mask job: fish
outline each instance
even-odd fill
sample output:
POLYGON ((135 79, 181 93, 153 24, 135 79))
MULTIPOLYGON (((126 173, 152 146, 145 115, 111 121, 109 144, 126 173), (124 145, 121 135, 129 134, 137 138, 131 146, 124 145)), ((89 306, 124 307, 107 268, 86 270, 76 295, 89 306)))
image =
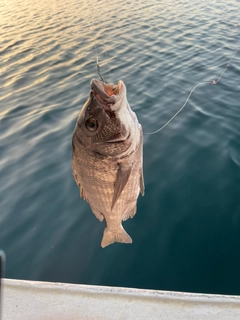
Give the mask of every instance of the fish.
POLYGON ((106 225, 103 234, 101 245, 103 248, 115 242, 124 243, 132 243, 132 239, 122 226, 122 222, 135 215, 137 208, 137 200, 140 193, 144 196, 143 157, 143 136, 142 127, 138 120, 136 115, 132 110, 127 100, 127 90, 123 81, 120 79, 116 85, 112 83, 108 84, 97 79, 92 79, 90 83, 91 88, 88 99, 81 109, 77 121, 72 138, 72 170, 74 178, 80 190, 80 196, 89 203, 91 209, 96 218, 101 221, 105 220, 106 225))

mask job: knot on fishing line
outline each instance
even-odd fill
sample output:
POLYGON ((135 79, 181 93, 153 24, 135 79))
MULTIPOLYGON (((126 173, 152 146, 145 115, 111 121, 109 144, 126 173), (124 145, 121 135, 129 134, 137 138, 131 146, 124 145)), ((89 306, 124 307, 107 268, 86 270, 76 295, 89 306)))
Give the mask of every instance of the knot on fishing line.
POLYGON ((214 79, 213 81, 212 79, 211 84, 216 85, 217 83, 214 79))

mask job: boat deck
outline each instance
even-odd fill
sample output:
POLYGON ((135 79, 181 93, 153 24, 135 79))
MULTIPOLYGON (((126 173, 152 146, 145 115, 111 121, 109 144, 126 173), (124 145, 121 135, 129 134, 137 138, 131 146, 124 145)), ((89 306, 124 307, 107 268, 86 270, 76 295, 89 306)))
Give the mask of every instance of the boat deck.
POLYGON ((94 286, 61 283, 38 282, 21 280, 2 279, 3 289, 3 301, 2 320, 65 320, 102 319, 106 320, 111 319, 159 319, 190 320, 200 319, 223 320, 240 319, 240 296, 227 296, 163 291, 147 290, 127 288, 94 286))

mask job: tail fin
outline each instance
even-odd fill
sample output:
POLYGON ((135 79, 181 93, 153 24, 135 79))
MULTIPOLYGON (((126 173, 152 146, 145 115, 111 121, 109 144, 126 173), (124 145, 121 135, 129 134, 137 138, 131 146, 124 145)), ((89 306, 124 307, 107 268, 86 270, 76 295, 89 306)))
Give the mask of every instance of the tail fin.
POLYGON ((106 227, 104 230, 103 238, 102 239, 101 245, 103 248, 115 242, 126 243, 132 243, 132 239, 131 238, 127 233, 121 225, 121 228, 114 232, 110 230, 106 227))

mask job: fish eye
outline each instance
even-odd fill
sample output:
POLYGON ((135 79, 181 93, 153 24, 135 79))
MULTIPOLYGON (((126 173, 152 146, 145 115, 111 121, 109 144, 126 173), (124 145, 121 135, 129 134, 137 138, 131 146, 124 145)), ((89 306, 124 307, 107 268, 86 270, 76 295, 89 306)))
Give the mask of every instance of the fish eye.
POLYGON ((85 123, 86 128, 90 131, 92 131, 92 132, 97 130, 98 126, 98 122, 95 118, 91 117, 92 118, 87 119, 85 123))

